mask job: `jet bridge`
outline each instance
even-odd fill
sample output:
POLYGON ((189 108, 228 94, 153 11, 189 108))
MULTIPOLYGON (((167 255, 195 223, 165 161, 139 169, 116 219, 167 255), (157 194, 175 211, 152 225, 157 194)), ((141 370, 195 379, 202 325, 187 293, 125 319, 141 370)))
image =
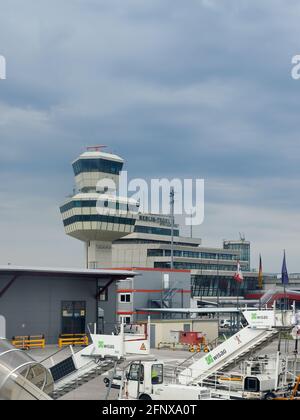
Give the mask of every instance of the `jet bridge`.
POLYGON ((0 400, 51 400, 49 395, 53 390, 53 380, 49 371, 42 365, 33 360, 31 357, 21 350, 15 348, 6 340, 0 338, 0 400))

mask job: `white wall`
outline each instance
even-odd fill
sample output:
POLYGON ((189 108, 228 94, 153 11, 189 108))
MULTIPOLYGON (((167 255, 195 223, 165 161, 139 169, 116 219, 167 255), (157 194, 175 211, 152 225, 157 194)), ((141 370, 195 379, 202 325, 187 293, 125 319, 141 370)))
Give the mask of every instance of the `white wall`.
POLYGON ((2 338, 6 338, 6 322, 5 318, 1 315, 0 316, 0 337, 2 338))

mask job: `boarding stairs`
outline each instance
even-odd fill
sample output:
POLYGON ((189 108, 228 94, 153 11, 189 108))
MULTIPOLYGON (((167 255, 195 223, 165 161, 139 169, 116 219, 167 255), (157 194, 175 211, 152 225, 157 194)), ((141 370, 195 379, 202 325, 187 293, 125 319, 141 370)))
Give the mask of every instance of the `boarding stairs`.
POLYGON ((118 335, 90 334, 93 343, 74 354, 73 347, 70 347, 72 355, 56 364, 49 369, 55 384, 53 393, 51 395, 53 399, 57 399, 89 382, 94 379, 112 369, 116 370, 117 366, 123 363, 127 357, 136 356, 148 356, 150 352, 150 323, 142 324, 137 325, 133 333, 128 334, 125 330, 125 324, 120 325, 120 331, 118 335))
POLYGON ((75 390, 94 379, 115 368, 116 365, 123 363, 124 359, 115 360, 111 359, 107 359, 102 361, 92 361, 83 369, 74 372, 55 383, 55 387, 53 392, 51 396, 54 399, 58 399, 62 397, 70 392, 75 390))
POLYGON ((249 311, 244 313, 249 325, 205 355, 192 363, 180 372, 178 372, 178 379, 179 383, 187 385, 194 385, 203 383, 203 381, 208 379, 217 372, 220 372, 228 370, 258 351, 267 346, 277 338, 281 331, 291 331, 292 327, 290 317, 288 322, 278 317, 274 319, 275 315, 275 311, 258 311, 252 319, 249 311), (259 319, 263 320, 260 325, 259 319))

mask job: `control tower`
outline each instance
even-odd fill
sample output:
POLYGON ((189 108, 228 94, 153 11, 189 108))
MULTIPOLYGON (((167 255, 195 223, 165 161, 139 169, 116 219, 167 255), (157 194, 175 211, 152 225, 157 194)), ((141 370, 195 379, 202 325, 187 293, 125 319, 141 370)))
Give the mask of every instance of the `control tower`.
POLYGON ((103 146, 87 147, 87 151, 80 155, 72 164, 75 177, 76 191, 60 208, 66 234, 85 243, 86 251, 86 268, 110 268, 112 263, 112 242, 133 232, 138 215, 139 207, 137 201, 123 197, 117 196, 120 175, 125 161, 120 157, 114 154, 103 152, 103 146))

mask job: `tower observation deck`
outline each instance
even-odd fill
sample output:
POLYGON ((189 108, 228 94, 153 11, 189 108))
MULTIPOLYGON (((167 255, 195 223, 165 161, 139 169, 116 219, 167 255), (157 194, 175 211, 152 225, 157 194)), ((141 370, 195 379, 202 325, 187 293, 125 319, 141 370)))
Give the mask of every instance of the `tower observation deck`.
POLYGON ((72 165, 75 177, 76 191, 60 208, 66 234, 85 243, 87 268, 95 268, 100 266, 104 268, 111 268, 112 250, 112 242, 133 232, 138 215, 139 207, 137 201, 117 195, 120 175, 125 161, 115 154, 107 153, 102 151, 103 146, 94 146, 89 148, 74 161, 72 165))

